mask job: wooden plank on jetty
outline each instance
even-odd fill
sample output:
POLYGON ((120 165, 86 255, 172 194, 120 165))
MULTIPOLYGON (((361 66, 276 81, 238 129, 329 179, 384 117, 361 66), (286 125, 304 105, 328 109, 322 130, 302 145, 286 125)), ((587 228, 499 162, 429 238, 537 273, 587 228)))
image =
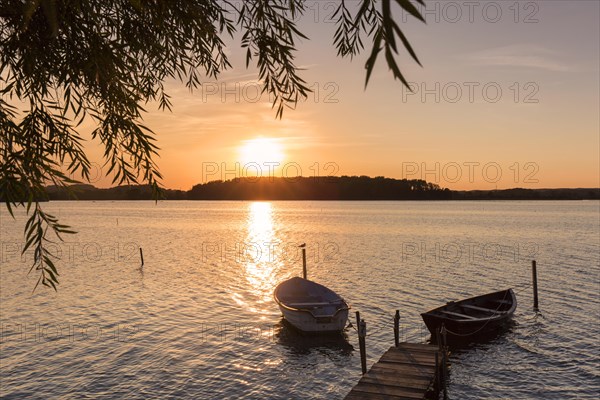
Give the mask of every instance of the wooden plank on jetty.
POLYGON ((349 400, 375 400, 388 399, 392 400, 409 399, 425 399, 427 395, 434 394, 439 389, 436 384, 438 376, 441 372, 440 361, 436 362, 436 358, 441 361, 441 355, 437 346, 425 344, 407 343, 399 343, 398 347, 394 346, 384 353, 378 362, 374 364, 368 372, 364 374, 358 383, 344 399, 349 400))

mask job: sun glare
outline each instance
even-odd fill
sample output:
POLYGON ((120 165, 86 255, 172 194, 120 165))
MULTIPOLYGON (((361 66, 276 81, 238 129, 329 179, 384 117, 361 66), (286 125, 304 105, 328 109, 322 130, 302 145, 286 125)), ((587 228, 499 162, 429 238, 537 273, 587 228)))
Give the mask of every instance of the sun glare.
POLYGON ((244 141, 240 149, 240 160, 242 164, 257 163, 261 168, 270 163, 275 162, 281 164, 284 158, 283 147, 279 139, 269 138, 263 138, 262 137, 244 141))

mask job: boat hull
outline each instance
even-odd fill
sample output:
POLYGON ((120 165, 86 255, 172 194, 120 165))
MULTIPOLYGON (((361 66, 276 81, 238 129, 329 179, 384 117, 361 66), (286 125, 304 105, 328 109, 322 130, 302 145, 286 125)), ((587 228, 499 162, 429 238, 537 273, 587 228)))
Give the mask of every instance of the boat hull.
POLYGON ((345 328, 348 317, 348 309, 341 310, 331 317, 315 317, 310 312, 290 310, 280 305, 279 307, 285 320, 295 328, 303 332, 310 333, 331 333, 340 332, 345 328))
POLYGON ((514 312, 517 306, 516 297, 512 289, 504 290, 455 302, 451 302, 446 305, 421 314, 423 320, 432 336, 432 340, 435 341, 443 325, 446 329, 447 340, 456 342, 461 341, 470 341, 487 338, 501 332, 510 326, 514 312))
POLYGON ((463 321, 459 322, 454 320, 428 315, 423 315, 422 317, 429 331, 434 339, 443 324, 446 327, 447 337, 456 340, 470 340, 482 337, 486 337, 501 331, 510 325, 511 319, 507 317, 493 320, 477 321, 463 321))
POLYGON ((349 306, 343 298, 330 289, 320 284, 303 278, 294 277, 279 284, 274 291, 274 298, 287 322, 299 331, 310 333, 324 333, 341 332, 345 327, 348 317, 349 306))

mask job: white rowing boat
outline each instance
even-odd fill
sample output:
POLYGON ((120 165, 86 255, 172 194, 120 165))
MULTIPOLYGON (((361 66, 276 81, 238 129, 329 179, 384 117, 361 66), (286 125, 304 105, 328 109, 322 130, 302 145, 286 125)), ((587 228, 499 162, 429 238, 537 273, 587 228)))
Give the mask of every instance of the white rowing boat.
POLYGON ((298 277, 294 277, 279 284, 274 291, 274 297, 285 319, 293 326, 301 331, 312 333, 339 332, 343 330, 346 324, 350 307, 343 298, 329 288, 310 280, 298 277))

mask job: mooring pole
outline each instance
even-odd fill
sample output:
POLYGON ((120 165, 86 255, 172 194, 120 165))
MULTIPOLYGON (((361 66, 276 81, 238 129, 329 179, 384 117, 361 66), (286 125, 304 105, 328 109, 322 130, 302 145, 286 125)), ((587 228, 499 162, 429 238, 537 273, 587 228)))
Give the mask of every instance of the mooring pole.
POLYGON ((442 324, 441 330, 441 334, 443 347, 445 350, 447 347, 447 329, 445 328, 445 324, 442 324))
POLYGON ((366 333, 366 325, 365 321, 360 319, 360 311, 355 311, 356 318, 356 322, 357 330, 359 338, 359 347, 360 351, 361 365, 362 373, 365 374, 366 372, 366 347, 365 343, 366 333))
POLYGON ((400 317, 399 310, 396 310, 394 318, 394 333, 395 347, 398 347, 399 345, 399 325, 400 317))
POLYGON ((438 348, 441 353, 442 349, 441 333, 441 329, 436 329, 435 334, 435 340, 438 345, 438 348))
POLYGON ((437 350, 435 353, 435 389, 437 393, 439 393, 440 385, 440 374, 439 357, 439 353, 437 350))
POLYGON ((302 251, 303 267, 303 278, 306 279, 307 279, 307 275, 306 260, 306 251, 304 243, 301 247, 302 247, 302 251))
POLYGON ((447 389, 448 371, 447 367, 448 363, 447 357, 448 357, 446 334, 447 336, 447 331, 444 324, 442 324, 441 331, 441 335, 443 343, 442 357, 443 379, 443 396, 444 400, 448 399, 447 389))
POLYGON ((537 274, 537 270, 536 261, 532 259, 532 273, 533 295, 533 303, 534 311, 539 311, 538 295, 537 274))
POLYGON ((143 251, 141 247, 139 248, 141 260, 141 266, 142 268, 144 264, 143 251))
POLYGON ((363 375, 367 373, 366 356, 366 342, 365 344, 366 338, 366 322, 363 320, 361 320, 359 326, 359 343, 361 359, 361 367, 363 375))

